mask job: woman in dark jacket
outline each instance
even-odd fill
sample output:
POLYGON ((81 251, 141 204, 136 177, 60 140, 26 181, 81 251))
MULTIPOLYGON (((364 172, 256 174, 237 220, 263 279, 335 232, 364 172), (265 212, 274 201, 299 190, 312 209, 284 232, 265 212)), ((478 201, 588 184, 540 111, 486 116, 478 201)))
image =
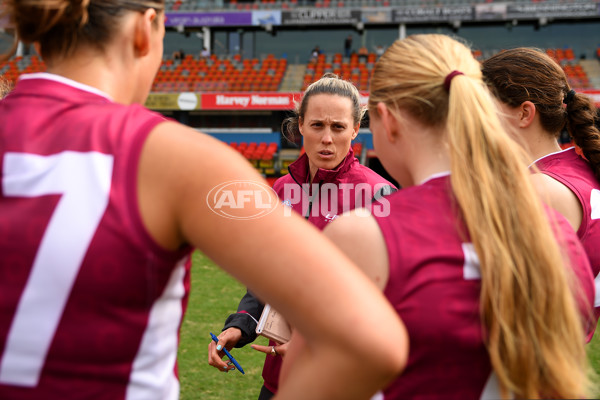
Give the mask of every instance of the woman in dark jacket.
MULTIPOLYGON (((293 116, 283 122, 283 132, 292 138, 302 134, 305 153, 288 167, 290 173, 276 180, 273 188, 284 204, 303 216, 321 230, 345 211, 372 205, 372 213, 383 214, 389 211, 389 203, 381 198, 397 189, 392 184, 367 167, 359 163, 351 148, 351 141, 356 138, 364 112, 360 102, 360 94, 354 85, 331 74, 325 74, 322 78, 310 85, 307 89, 293 116)), ((222 360, 221 346, 228 348, 243 346, 257 339, 255 330, 264 306, 252 293, 247 292, 239 304, 237 313, 229 315, 217 343, 209 343, 209 364, 224 372, 236 368, 222 360)), ((252 345, 255 349, 267 353, 263 373, 264 384, 258 400, 270 399, 277 390, 279 373, 287 345, 270 341, 269 346, 252 345)))

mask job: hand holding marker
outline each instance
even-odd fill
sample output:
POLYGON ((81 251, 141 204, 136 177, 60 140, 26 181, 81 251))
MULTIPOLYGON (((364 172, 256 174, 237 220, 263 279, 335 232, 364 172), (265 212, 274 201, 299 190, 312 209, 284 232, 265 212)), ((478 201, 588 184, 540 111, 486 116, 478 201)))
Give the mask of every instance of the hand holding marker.
MULTIPOLYGON (((245 373, 241 366, 230 353, 224 346, 221 350, 224 352, 229 359, 239 371, 243 374, 245 374, 245 373)), ((218 343, 218 339, 211 331, 210 334, 214 342, 218 343)))

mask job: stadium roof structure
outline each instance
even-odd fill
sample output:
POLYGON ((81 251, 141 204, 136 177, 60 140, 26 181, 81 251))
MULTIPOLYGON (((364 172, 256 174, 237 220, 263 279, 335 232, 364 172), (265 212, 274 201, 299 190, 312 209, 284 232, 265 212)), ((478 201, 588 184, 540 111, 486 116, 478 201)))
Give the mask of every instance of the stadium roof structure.
POLYGON ((436 23, 457 21, 466 22, 480 22, 538 20, 543 24, 556 19, 600 19, 600 3, 592 1, 574 2, 535 2, 529 1, 507 2, 487 2, 468 4, 448 0, 442 3, 430 4, 421 2, 413 4, 409 1, 404 1, 405 6, 385 7, 345 7, 285 9, 226 11, 191 10, 187 11, 168 11, 166 25, 173 28, 267 26, 275 27, 348 25, 359 26, 363 25, 436 23))

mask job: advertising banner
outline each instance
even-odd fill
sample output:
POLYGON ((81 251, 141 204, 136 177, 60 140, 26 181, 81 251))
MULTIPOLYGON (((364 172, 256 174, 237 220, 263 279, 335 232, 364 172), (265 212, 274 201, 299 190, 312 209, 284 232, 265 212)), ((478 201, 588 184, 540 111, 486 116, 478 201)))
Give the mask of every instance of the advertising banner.
POLYGON ((511 4, 507 5, 507 13, 506 17, 509 19, 523 19, 545 17, 558 17, 562 18, 569 17, 598 17, 598 6, 594 3, 523 3, 521 4, 511 4))
POLYGON ((165 26, 170 27, 175 27, 179 26, 188 27, 219 26, 237 26, 252 25, 252 12, 193 12, 189 13, 167 12, 165 26))
MULTIPOLYGON (((302 92, 242 92, 198 93, 184 92, 186 93, 151 93, 148 98, 145 104, 146 107, 153 110, 291 110, 295 108, 295 102, 302 100, 302 92)), ((600 90, 582 90, 581 93, 585 94, 591 98, 595 103, 597 107, 600 107, 600 90)), ((368 102, 369 96, 369 92, 360 92, 360 102, 362 106, 366 106, 368 102)))
POLYGON ((378 9, 324 8, 302 8, 291 10, 255 10, 247 12, 167 12, 166 26, 171 27, 234 26, 297 25, 336 25, 364 23, 370 24, 442 22, 454 21, 532 19, 543 17, 554 18, 567 18, 596 17, 600 16, 600 3, 548 3, 532 2, 530 3, 485 3, 477 4, 473 7, 469 5, 441 6, 424 8, 416 7, 400 7, 392 9, 378 9))
POLYGON ((302 93, 289 93, 233 92, 227 92, 223 93, 205 93, 201 95, 202 110, 289 110, 295 107, 295 101, 300 99, 302 93))
POLYGON ((257 25, 261 26, 268 25, 281 25, 282 16, 280 10, 263 10, 259 11, 252 11, 252 25, 257 25))
POLYGON ((442 22, 459 20, 462 21, 470 21, 474 19, 474 12, 471 6, 466 5, 464 6, 445 6, 426 8, 397 8, 393 10, 393 21, 400 23, 404 22, 408 23, 413 22, 442 22))
POLYGON ((200 96, 194 93, 187 92, 183 93, 151 93, 148 97, 145 104, 146 107, 153 110, 196 110, 201 108, 200 96))
POLYGON ((364 9, 361 13, 362 22, 369 24, 372 23, 388 23, 392 21, 392 14, 391 10, 382 10, 364 9))
POLYGON ((479 21, 486 20, 505 20, 507 17, 507 4, 503 3, 484 3, 482 4, 476 4, 474 8, 475 12, 475 20, 479 21))
MULTIPOLYGON (((296 102, 301 100, 302 96, 302 92, 282 92, 278 93, 270 92, 224 92, 220 93, 203 93, 201 96, 201 108, 204 110, 289 110, 294 109, 296 102)), ((368 92, 360 92, 360 101, 363 106, 367 104, 369 95, 368 92)))
POLYGON ((314 25, 337 24, 355 24, 361 21, 361 11, 347 8, 315 8, 313 9, 300 9, 289 11, 282 11, 282 19, 281 21, 283 25, 314 25))

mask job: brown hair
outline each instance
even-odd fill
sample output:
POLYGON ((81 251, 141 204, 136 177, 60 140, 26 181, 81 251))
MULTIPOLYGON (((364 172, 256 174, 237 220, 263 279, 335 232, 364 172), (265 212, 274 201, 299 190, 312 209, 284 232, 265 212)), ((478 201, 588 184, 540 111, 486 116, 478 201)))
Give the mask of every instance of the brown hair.
MULTIPOLYGON (((137 11, 153 8, 158 11, 164 9, 164 0, 4 0, 4 14, 8 15, 11 23, 16 29, 16 40, 21 40, 27 43, 40 42, 41 56, 46 60, 53 57, 67 57, 80 45, 90 45, 102 50, 118 30, 119 21, 118 17, 128 10, 137 11)), ((14 53, 15 45, 8 55, 14 53)))
POLYGON ((480 261, 481 278, 480 311, 486 345, 492 366, 498 378, 503 397, 508 397, 511 391, 517 398, 536 398, 542 396, 561 398, 577 398, 588 395, 592 390, 584 343, 585 339, 581 314, 577 309, 575 295, 571 289, 572 271, 565 267, 567 256, 561 253, 546 213, 531 183, 524 150, 504 131, 495 101, 482 80, 480 67, 468 47, 445 35, 413 35, 395 42, 377 62, 372 76, 369 109, 374 119, 377 114, 377 103, 384 103, 399 121, 403 111, 426 126, 438 128, 440 139, 448 144, 451 166, 451 186, 458 208, 480 261), (453 77, 448 90, 444 89, 444 80, 455 70, 463 73, 453 77))
POLYGON ((542 127, 549 133, 558 137, 565 126, 574 141, 581 149, 592 167, 596 178, 600 180, 600 133, 594 125, 594 120, 596 111, 593 103, 588 96, 572 92, 563 69, 551 58, 541 50, 523 47, 503 51, 482 62, 482 70, 484 79, 498 99, 512 107, 517 107, 526 101, 531 101, 535 105, 542 127))
POLYGON ((304 94, 301 101, 297 103, 294 111, 294 115, 285 119, 282 124, 282 131, 285 137, 292 142, 299 134, 299 125, 305 114, 308 106, 309 99, 314 95, 323 94, 336 95, 350 99, 352 103, 352 117, 355 125, 360 123, 366 111, 365 107, 361 106, 359 90, 350 82, 344 80, 332 73, 325 73, 320 79, 309 85, 304 94))

